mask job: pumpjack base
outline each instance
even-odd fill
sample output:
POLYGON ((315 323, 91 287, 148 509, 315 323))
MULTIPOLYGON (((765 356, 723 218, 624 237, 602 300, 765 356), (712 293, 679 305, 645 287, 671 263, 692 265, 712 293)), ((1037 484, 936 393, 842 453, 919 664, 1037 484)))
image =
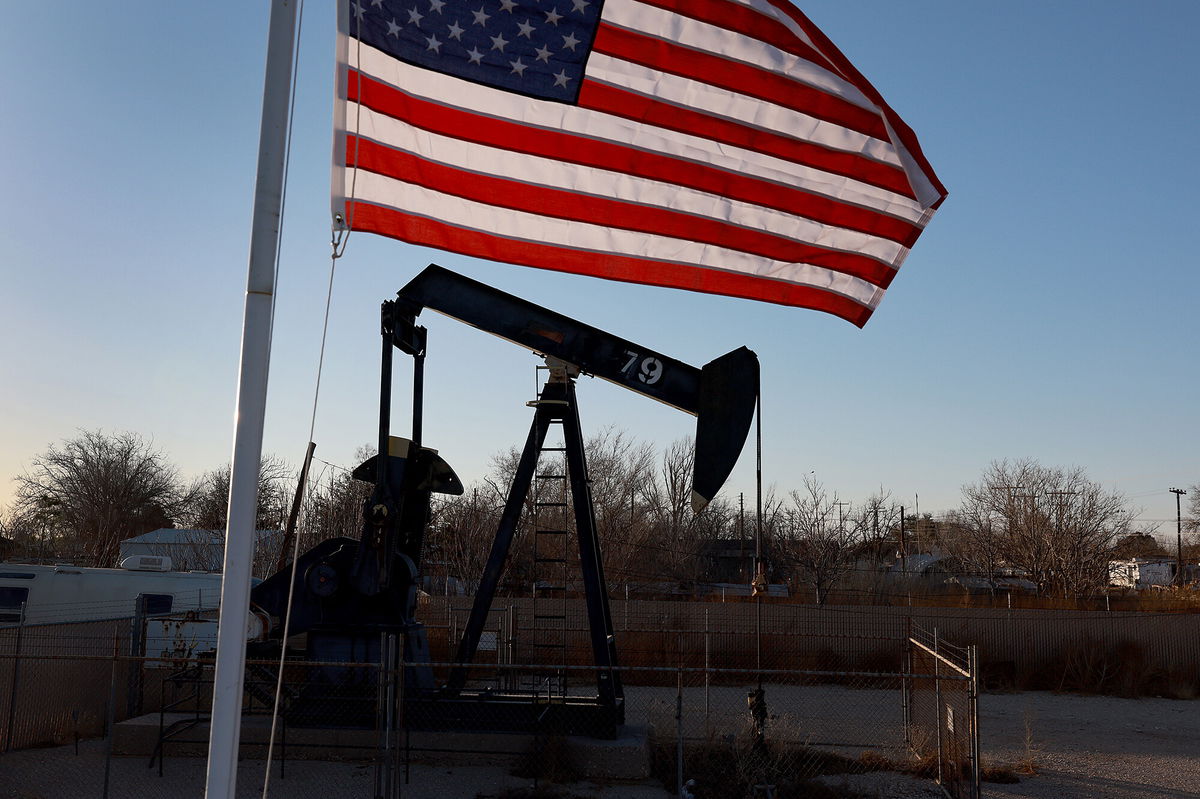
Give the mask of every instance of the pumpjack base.
POLYGON ((418 697, 405 700, 404 725, 410 730, 439 731, 489 732, 583 737, 612 740, 617 738, 619 728, 624 722, 624 700, 613 705, 592 697, 576 696, 557 697, 535 696, 525 693, 508 693, 492 691, 462 691, 455 697, 418 697))

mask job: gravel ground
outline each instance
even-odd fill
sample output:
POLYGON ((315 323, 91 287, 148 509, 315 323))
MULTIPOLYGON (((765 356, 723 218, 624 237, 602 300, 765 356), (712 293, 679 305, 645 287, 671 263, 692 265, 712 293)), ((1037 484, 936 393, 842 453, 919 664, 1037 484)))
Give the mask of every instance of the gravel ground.
POLYGON ((985 797, 1045 799, 1087 798, 1108 799, 1171 799, 1200 796, 1200 702, 1152 698, 1129 699, 1036 693, 982 696, 980 702, 980 725, 984 763, 1019 764, 1032 762, 1037 774, 1010 785, 985 784, 985 797))
MULTIPOLYGON (((77 756, 72 746, 16 752, 0 755, 0 798, 5 799, 96 799, 104 796, 105 744, 102 740, 82 742, 77 756)), ((147 758, 112 758, 108 799, 187 799, 204 796, 205 762, 200 758, 168 758, 162 779, 156 769, 147 768, 147 758)), ((281 799, 367 799, 373 795, 374 772, 371 766, 350 763, 288 761, 285 779, 278 778, 278 764, 274 768, 267 795, 281 799)), ((401 787, 402 799, 480 799, 498 796, 504 789, 533 786, 532 780, 510 776, 508 767, 495 765, 449 768, 414 763, 408 784, 401 787)), ((603 785, 585 782, 570 786, 570 795, 587 799, 667 799, 672 796, 651 780, 643 783, 603 785)), ((264 761, 246 760, 239 763, 238 797, 262 797, 264 761)))
MULTIPOLYGON (((1177 799, 1200 795, 1200 702, 1023 693, 982 696, 980 704, 984 762, 1018 772, 1019 782, 1012 784, 983 783, 983 795, 989 799, 1177 799), (1034 775, 1019 773, 1031 767, 1034 775)), ((78 756, 70 746, 0 754, 0 799, 79 799, 103 796, 105 774, 104 741, 81 742, 78 756)), ((182 799, 203 795, 204 765, 201 759, 168 758, 163 780, 140 758, 113 758, 108 781, 112 799, 182 799)), ((286 780, 273 775, 269 795, 300 799, 365 799, 373 794, 373 769, 350 763, 288 761, 286 780)), ((401 795, 407 799, 472 799, 497 796, 504 789, 531 785, 531 781, 510 776, 506 767, 495 765, 450 768, 416 764, 401 795)), ((891 739, 894 692, 824 688, 805 688, 804 701, 811 706, 838 709, 837 725, 848 728, 856 723, 882 739, 891 739)), ((941 794, 928 783, 895 773, 826 778, 831 785, 844 784, 881 799, 931 799, 941 794)), ((591 799, 663 799, 671 795, 650 780, 639 784, 571 785, 571 795, 591 799)), ((239 796, 261 796, 263 762, 247 760, 239 769, 239 796)), ((788 688, 769 694, 781 714, 789 710, 788 688)), ((730 689, 731 700, 742 689, 730 689)))

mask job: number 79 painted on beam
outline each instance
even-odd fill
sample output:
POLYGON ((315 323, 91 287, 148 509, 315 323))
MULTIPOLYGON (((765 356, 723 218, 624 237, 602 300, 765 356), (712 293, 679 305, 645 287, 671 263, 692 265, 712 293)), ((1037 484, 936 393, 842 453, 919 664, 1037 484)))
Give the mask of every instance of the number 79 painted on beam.
POLYGON ((652 357, 642 358, 640 353, 625 349, 624 354, 629 358, 621 369, 622 373, 631 378, 634 373, 635 364, 640 361, 636 372, 638 380, 647 385, 653 385, 661 379, 663 372, 663 363, 658 358, 652 357))

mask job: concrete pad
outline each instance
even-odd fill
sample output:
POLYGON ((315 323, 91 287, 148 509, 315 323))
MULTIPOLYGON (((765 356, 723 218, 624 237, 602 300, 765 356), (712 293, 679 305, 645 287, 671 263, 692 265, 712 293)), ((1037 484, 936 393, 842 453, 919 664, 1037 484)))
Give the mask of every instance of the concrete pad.
MULTIPOLYGON (((528 734, 482 733, 451 731, 411 731, 406 739, 402 731, 397 745, 403 759, 405 747, 412 762, 451 766, 511 764, 515 759, 545 747, 545 738, 528 734)), ((642 726, 622 726, 615 741, 572 736, 567 738, 567 750, 574 766, 585 778, 607 780, 641 780, 650 776, 650 751, 647 728, 642 726)), ((194 714, 172 713, 160 715, 154 712, 115 724, 113 738, 114 755, 149 757, 159 744, 160 729, 177 731, 166 742, 166 757, 206 757, 209 729, 206 718, 196 723, 194 714)), ((378 734, 372 730, 336 728, 322 729, 292 726, 277 732, 275 757, 293 760, 368 761, 374 758, 379 746, 378 734)), ((240 757, 264 758, 270 733, 270 717, 245 716, 242 723, 240 757)))

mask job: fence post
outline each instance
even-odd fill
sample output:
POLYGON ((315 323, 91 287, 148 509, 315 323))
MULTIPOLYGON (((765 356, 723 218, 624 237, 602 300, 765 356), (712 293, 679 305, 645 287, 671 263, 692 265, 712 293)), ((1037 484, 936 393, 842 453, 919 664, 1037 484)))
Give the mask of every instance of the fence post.
POLYGON ((909 619, 908 634, 903 643, 902 660, 901 694, 903 734, 906 747, 911 751, 912 745, 911 699, 910 694, 913 668, 911 619, 909 619))
POLYGON ((945 719, 941 699, 940 670, 940 654, 938 638, 938 630, 935 626, 933 633, 935 710, 934 710, 938 757, 937 768, 938 782, 940 786, 945 784, 943 765, 943 737, 945 719))
MULTIPOLYGON (((128 655, 133 658, 140 658, 145 656, 145 632, 148 603, 147 596, 143 593, 139 593, 135 600, 134 615, 131 623, 128 655)), ((143 703, 142 688, 143 669, 136 665, 131 669, 128 679, 128 687, 126 707, 126 718, 132 718, 139 715, 143 703)))
MULTIPOLYGON (((110 779, 115 720, 116 687, 117 683, 117 667, 119 652, 119 633, 114 629, 113 640, 113 650, 110 677, 110 687, 109 696, 106 708, 106 741, 105 764, 102 797, 108 799, 110 779)), ((163 753, 160 749, 159 756, 159 766, 161 775, 163 753)))
POLYGON ((710 722, 710 639, 709 612, 706 606, 704 616, 704 675, 705 699, 704 714, 706 732, 710 722))
POLYGON ((18 699, 18 679, 23 633, 26 615, 26 603, 22 602, 20 608, 13 660, 5 746, 3 752, 11 751, 15 720, 15 712, 18 699))
POLYGON ((677 730, 676 753, 677 766, 676 768, 677 788, 676 796, 681 799, 684 795, 683 763, 684 751, 683 728, 683 667, 681 662, 678 668, 677 680, 676 714, 677 730))
POLYGON ((969 712, 970 711, 972 764, 971 768, 972 794, 973 799, 978 799, 981 795, 981 753, 978 706, 979 687, 978 682, 979 663, 977 645, 973 645, 968 648, 968 657, 969 669, 971 674, 969 712))

